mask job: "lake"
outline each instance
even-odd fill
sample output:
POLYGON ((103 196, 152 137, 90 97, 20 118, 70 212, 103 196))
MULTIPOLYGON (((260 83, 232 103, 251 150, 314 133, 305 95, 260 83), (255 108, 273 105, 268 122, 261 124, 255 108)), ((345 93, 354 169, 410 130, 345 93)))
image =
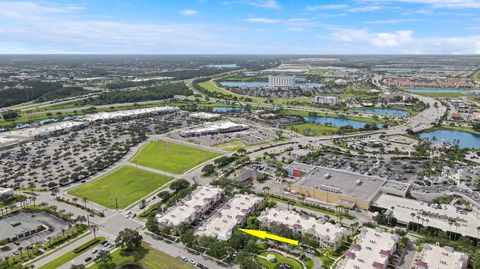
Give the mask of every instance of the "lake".
POLYGON ((478 135, 466 132, 453 130, 439 129, 441 130, 437 130, 429 132, 422 132, 419 134, 420 138, 425 139, 432 141, 432 143, 436 144, 444 142, 451 144, 455 143, 455 141, 459 141, 459 148, 480 148, 480 135, 478 135), (435 136, 435 141, 434 139, 435 136))
MULTIPOLYGON (((219 84, 225 87, 250 87, 254 88, 255 87, 268 87, 268 82, 254 81, 244 81, 246 82, 240 81, 224 81, 219 84)), ((318 87, 322 87, 325 85, 321 83, 307 82, 305 83, 296 83, 295 86, 299 86, 318 87)))
POLYGON ((245 112, 249 110, 248 109, 240 107, 212 107, 212 112, 223 113, 241 112, 245 112))
POLYGON ((447 88, 441 88, 443 89, 435 88, 411 88, 413 89, 409 89, 406 91, 413 93, 466 93, 470 91, 472 90, 470 89, 465 89, 447 88))
MULTIPOLYGON (((342 127, 350 125, 351 126, 355 129, 365 128, 364 127, 367 122, 365 122, 353 120, 341 118, 317 117, 319 116, 305 116, 307 117, 303 117, 306 122, 324 125, 328 123, 329 124, 336 127, 342 127)), ((382 128, 384 126, 381 124, 377 124, 378 128, 382 128)))
POLYGON ((410 113, 408 111, 393 109, 382 109, 378 108, 380 109, 359 109, 353 110, 353 111, 361 113, 365 113, 376 114, 391 116, 408 116, 410 113))

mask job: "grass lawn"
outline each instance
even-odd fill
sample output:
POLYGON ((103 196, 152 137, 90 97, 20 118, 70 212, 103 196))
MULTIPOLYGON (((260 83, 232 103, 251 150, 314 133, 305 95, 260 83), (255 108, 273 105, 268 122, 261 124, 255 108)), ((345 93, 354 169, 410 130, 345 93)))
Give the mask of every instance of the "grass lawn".
POLYGON ((269 269, 273 269, 277 264, 282 263, 286 263, 291 265, 295 269, 303 269, 303 266, 297 261, 293 259, 285 257, 275 252, 261 252, 256 258, 257 261, 262 265, 269 269), (272 263, 267 261, 265 257, 269 254, 272 254, 276 256, 276 262, 272 263))
POLYGON ((215 152, 209 151, 174 143, 163 141, 155 141, 157 142, 152 142, 143 147, 139 153, 133 157, 132 162, 136 163, 140 165, 168 172, 176 174, 182 174, 202 163, 215 157, 220 156, 220 154, 215 152))
POLYGON ((336 134, 336 133, 339 129, 338 127, 321 125, 320 124, 308 123, 304 123, 300 124, 296 124, 287 126, 287 129, 292 130, 303 135, 308 136, 314 136, 327 135, 336 134))
POLYGON ((68 192, 70 194, 81 198, 86 197, 88 200, 109 208, 115 208, 115 198, 117 198, 119 208, 124 208, 152 192, 172 179, 166 176, 146 171, 129 166, 124 166, 99 179, 82 186, 74 189, 68 192))
POLYGON ((96 237, 100 239, 97 244, 93 245, 79 253, 75 253, 72 251, 69 252, 50 262, 38 268, 41 269, 55 269, 68 262, 74 259, 80 255, 91 249, 106 239, 103 237, 96 237))
POLYGON ((112 255, 112 262, 102 265, 98 264, 94 264, 88 268, 91 269, 113 269, 122 264, 127 263, 138 263, 143 264, 147 266, 151 269, 191 269, 196 268, 182 261, 178 258, 172 257, 164 253, 152 248, 149 244, 144 243, 141 248, 133 252, 128 252, 124 250, 119 250, 115 251, 112 255))
POLYGON ((247 146, 240 141, 230 141, 232 142, 228 142, 215 145, 214 147, 222 150, 229 151, 233 152, 246 147, 247 146))
POLYGON ((464 93, 456 92, 416 92, 412 94, 430 97, 461 97, 466 95, 464 93))

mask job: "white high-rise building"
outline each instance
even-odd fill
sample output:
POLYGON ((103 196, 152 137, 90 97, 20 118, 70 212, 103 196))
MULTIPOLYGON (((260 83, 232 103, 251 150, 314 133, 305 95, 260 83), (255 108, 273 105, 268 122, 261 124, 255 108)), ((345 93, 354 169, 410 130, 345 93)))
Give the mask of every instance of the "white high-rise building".
POLYGON ((295 77, 291 76, 269 76, 268 79, 268 83, 269 87, 293 87, 295 84, 295 77))

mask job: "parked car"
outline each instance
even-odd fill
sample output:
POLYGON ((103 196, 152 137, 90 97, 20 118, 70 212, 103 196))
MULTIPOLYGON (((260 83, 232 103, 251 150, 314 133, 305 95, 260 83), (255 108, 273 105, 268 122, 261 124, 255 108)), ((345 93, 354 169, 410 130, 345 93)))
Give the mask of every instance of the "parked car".
POLYGON ((87 259, 86 257, 84 261, 87 263, 89 262, 94 258, 90 257, 87 257, 87 259))

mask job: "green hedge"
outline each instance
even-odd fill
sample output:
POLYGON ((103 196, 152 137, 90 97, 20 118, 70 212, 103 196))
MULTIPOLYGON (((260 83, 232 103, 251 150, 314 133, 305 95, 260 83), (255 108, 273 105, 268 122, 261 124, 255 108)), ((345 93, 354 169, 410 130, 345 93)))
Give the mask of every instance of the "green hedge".
POLYGON ((73 252, 74 253, 80 253, 106 239, 103 237, 98 237, 96 238, 91 240, 74 249, 73 252))

